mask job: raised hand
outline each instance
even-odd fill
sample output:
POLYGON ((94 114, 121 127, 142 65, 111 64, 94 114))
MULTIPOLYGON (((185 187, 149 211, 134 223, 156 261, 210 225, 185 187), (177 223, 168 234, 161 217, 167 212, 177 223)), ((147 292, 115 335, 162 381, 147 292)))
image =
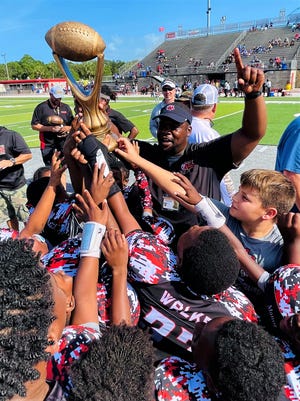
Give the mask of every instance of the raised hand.
POLYGON ((202 197, 197 191, 196 189, 189 180, 189 179, 180 173, 174 172, 174 178, 172 181, 177 183, 179 185, 184 189, 185 193, 176 192, 170 195, 175 198, 179 203, 187 209, 195 213, 194 207, 200 200, 201 202, 202 197))
POLYGON ((61 180, 62 174, 66 171, 67 167, 68 166, 64 163, 64 159, 60 159, 59 156, 62 153, 56 150, 52 156, 51 171, 49 182, 49 185, 51 185, 54 187, 56 187, 61 184, 61 180))
POLYGON ((75 139, 79 134, 79 132, 81 128, 80 124, 82 119, 83 118, 78 115, 76 115, 71 124, 70 135, 67 135, 64 145, 64 153, 65 155, 67 154, 68 156, 74 147, 76 147, 77 141, 75 141, 75 139))
POLYGON ((76 147, 75 148, 74 147, 70 153, 70 154, 75 160, 81 164, 85 165, 89 163, 88 162, 85 158, 84 154, 76 147))
POLYGON ((111 268, 113 277, 111 295, 112 300, 111 305, 111 324, 124 324, 131 325, 131 317, 129 301, 127 293, 127 274, 128 252, 128 245, 125 236, 117 229, 108 229, 105 237, 102 242, 101 249, 105 257, 108 264, 111 268))
POLYGON ((105 164, 106 163, 102 163, 100 170, 97 164, 98 163, 95 163, 91 185, 90 190, 92 196, 96 204, 100 204, 103 200, 107 198, 108 195, 111 187, 115 181, 113 175, 114 174, 110 171, 106 177, 104 176, 105 164))
POLYGON ((128 246, 127 241, 124 235, 118 230, 113 228, 107 230, 106 235, 102 243, 101 247, 103 254, 105 257, 107 262, 114 272, 115 274, 119 271, 126 274, 127 270, 128 254, 128 246))
POLYGON ((240 53, 238 48, 234 48, 234 55, 237 72, 238 83, 241 90, 246 94, 248 94, 252 92, 256 92, 260 91, 265 79, 264 72, 260 69, 249 66, 243 64, 240 53))
POLYGON ((282 235, 284 242, 282 264, 289 263, 300 264, 300 213, 295 213, 289 212, 282 215, 278 217, 278 226, 282 235))
POLYGON ((289 243, 293 242, 298 241, 300 240, 300 213, 296 213, 290 212, 289 213, 285 213, 279 216, 277 224, 279 228, 285 242, 285 243, 289 243))
POLYGON ((139 147, 135 145, 134 140, 132 144, 128 138, 122 137, 120 138, 119 138, 117 142, 119 147, 115 149, 115 153, 116 153, 121 156, 126 160, 131 163, 135 164, 136 161, 139 156, 139 147))
POLYGON ((79 143, 87 137, 87 136, 92 135, 91 131, 89 129, 83 122, 79 121, 79 123, 76 128, 77 128, 72 135, 72 137, 76 143, 77 144, 79 143))
POLYGON ((76 194, 76 198, 82 211, 85 215, 87 221, 92 221, 97 222, 106 226, 108 218, 108 206, 106 200, 103 201, 100 208, 97 204, 96 204, 88 190, 84 190, 82 197, 80 194, 76 194))

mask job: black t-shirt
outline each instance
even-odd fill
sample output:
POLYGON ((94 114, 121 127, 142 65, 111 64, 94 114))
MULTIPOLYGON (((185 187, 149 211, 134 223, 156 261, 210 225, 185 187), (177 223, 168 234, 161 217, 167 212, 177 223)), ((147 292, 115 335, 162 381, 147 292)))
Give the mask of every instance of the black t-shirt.
MULTIPOLYGON (((60 116, 63 120, 65 125, 70 126, 73 119, 73 115, 70 106, 66 104, 61 102, 59 108, 55 109, 51 104, 50 99, 37 105, 34 110, 31 122, 31 125, 41 124, 45 126, 51 126, 48 121, 48 117, 55 115, 60 116)), ((42 143, 48 144, 52 144, 57 138, 57 136, 52 132, 44 131, 40 133, 40 139, 42 143)), ((58 138, 60 140, 62 138, 58 138)), ((62 139, 65 140, 65 138, 62 139)))
MULTIPOLYGON (((18 133, 14 131, 8 129, 4 127, 0 127, 0 160, 8 160, 11 158, 15 158, 21 154, 32 154, 28 146, 22 136, 18 133)), ((24 169, 23 164, 19 164, 0 171, 0 189, 16 190, 26 184, 26 179, 24 175, 24 169)))
POLYGON ((111 109, 109 109, 108 114, 113 124, 115 124, 118 129, 120 134, 129 132, 134 126, 134 124, 130 121, 121 113, 115 110, 111 109))
POLYGON ((128 279, 137 292, 141 307, 141 315, 140 324, 141 328, 150 327, 152 331, 154 343, 157 348, 171 355, 175 355, 190 359, 191 354, 190 345, 196 322, 207 322, 216 317, 231 316, 244 320, 257 322, 257 317, 252 304, 244 294, 232 287, 214 296, 197 295, 193 293, 186 287, 177 271, 176 258, 174 252, 154 235, 138 229, 126 235, 129 247, 128 279))
MULTIPOLYGON (((220 182, 225 174, 230 170, 237 167, 233 162, 231 150, 231 141, 232 135, 230 134, 206 143, 196 144, 189 144, 182 155, 176 161, 169 163, 167 154, 156 144, 150 144, 139 140, 140 154, 142 157, 167 170, 181 173, 188 178, 200 194, 219 200, 221 199, 220 189, 220 182)), ((199 217, 179 205, 179 210, 171 211, 163 208, 164 192, 149 178, 149 185, 152 197, 154 209, 158 214, 163 216, 172 222, 178 236, 189 227, 196 224, 201 224, 199 217)))

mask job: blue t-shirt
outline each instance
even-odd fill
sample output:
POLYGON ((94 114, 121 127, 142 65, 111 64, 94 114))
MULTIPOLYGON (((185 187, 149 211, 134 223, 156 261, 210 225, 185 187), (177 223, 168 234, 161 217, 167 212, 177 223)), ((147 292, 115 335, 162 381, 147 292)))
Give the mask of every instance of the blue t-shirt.
POLYGON ((300 174, 300 115, 290 123, 285 130, 280 139, 277 149, 277 154, 276 159, 275 170, 282 172, 285 170, 300 174))
POLYGON ((219 201, 212 199, 213 202, 223 214, 225 216, 227 225, 230 229, 241 242, 248 253, 259 265, 269 272, 272 272, 281 265, 282 252, 283 240, 280 231, 275 223, 273 229, 264 237, 260 238, 255 238, 249 237, 243 229, 240 221, 230 215, 228 210, 231 209, 219 201))

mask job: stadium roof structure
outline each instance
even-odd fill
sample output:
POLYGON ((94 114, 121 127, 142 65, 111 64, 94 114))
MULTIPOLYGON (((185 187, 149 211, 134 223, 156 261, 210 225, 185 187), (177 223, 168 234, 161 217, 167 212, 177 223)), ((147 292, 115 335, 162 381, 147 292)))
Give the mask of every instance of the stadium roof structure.
POLYGON ((182 38, 204 36, 221 34, 249 30, 252 28, 260 28, 265 26, 280 27, 290 24, 300 22, 300 6, 286 16, 283 9, 278 17, 268 17, 257 20, 253 20, 228 24, 221 20, 219 25, 217 25, 210 27, 203 27, 184 30, 179 26, 177 31, 166 32, 165 36, 165 40, 184 39, 182 38))

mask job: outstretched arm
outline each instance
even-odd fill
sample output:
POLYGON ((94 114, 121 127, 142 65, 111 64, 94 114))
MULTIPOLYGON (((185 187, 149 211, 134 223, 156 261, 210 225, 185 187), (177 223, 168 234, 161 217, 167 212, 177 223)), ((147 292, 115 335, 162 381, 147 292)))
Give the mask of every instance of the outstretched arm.
POLYGON ((282 215, 278 217, 278 226, 282 235, 284 242, 283 251, 282 264, 295 264, 300 265, 300 213, 294 213, 290 212, 282 215))
POLYGON ((98 323, 97 287, 99 266, 100 248, 101 242, 106 230, 108 211, 108 206, 105 200, 102 204, 101 210, 94 201, 89 192, 85 190, 82 197, 79 193, 76 197, 81 207, 88 216, 89 221, 84 226, 82 236, 82 240, 80 252, 80 263, 74 283, 74 287, 75 307, 72 318, 72 324, 78 325, 90 322, 98 323))
POLYGON ((102 244, 102 251, 108 263, 112 270, 112 292, 111 323, 116 325, 124 323, 128 325, 131 325, 130 305, 127 293, 127 274, 128 252, 128 245, 125 236, 119 230, 113 229, 108 230, 105 238, 102 244))
POLYGON ((267 121, 266 105, 261 90, 265 78, 262 70, 248 66, 244 66, 238 49, 236 47, 234 54, 237 71, 237 76, 240 89, 245 93, 245 107, 243 116, 242 127, 233 134, 231 145, 233 160, 235 163, 239 163, 247 157, 266 133, 267 121))
POLYGON ((129 140, 133 140, 139 133, 139 131, 137 127, 135 126, 133 127, 131 128, 133 129, 131 129, 129 134, 128 137, 129 140))
POLYGON ((77 144, 81 140, 80 136, 82 135, 81 131, 80 120, 77 116, 73 123, 73 128, 71 134, 69 134, 65 142, 64 147, 64 154, 66 162, 69 172, 71 180, 72 185, 74 189, 75 193, 82 193, 85 188, 89 188, 90 178, 90 168, 87 161, 82 154, 78 151, 77 144))
POLYGON ((61 165, 62 161, 59 157, 60 152, 56 151, 52 157, 51 173, 50 177, 49 182, 41 198, 35 208, 33 212, 30 216, 24 228, 20 233, 20 238, 25 238, 30 237, 34 234, 38 234, 42 232, 46 224, 52 209, 55 199, 58 186, 61 184, 61 178, 67 167, 65 164, 61 165))
POLYGON ((173 180, 184 189, 186 195, 176 192, 172 195, 179 203, 192 212, 196 214, 200 213, 207 220, 207 224, 212 227, 217 228, 225 234, 229 240, 240 262, 242 269, 246 271, 249 276, 256 284, 261 277, 263 273, 265 273, 264 269, 255 262, 248 254, 242 244, 238 239, 226 225, 224 216, 220 216, 220 211, 216 209, 215 205, 209 202, 205 202, 205 205, 202 205, 203 201, 209 199, 202 196, 185 176, 179 173, 174 173, 174 177, 173 180))
POLYGON ((183 189, 174 182, 173 181, 173 173, 166 170, 143 158, 136 152, 134 147, 131 143, 127 138, 122 137, 118 141, 118 148, 114 150, 117 154, 132 164, 134 164, 138 167, 142 169, 149 178, 150 178, 160 187, 167 193, 171 195, 172 193, 176 192, 183 192, 183 189))

